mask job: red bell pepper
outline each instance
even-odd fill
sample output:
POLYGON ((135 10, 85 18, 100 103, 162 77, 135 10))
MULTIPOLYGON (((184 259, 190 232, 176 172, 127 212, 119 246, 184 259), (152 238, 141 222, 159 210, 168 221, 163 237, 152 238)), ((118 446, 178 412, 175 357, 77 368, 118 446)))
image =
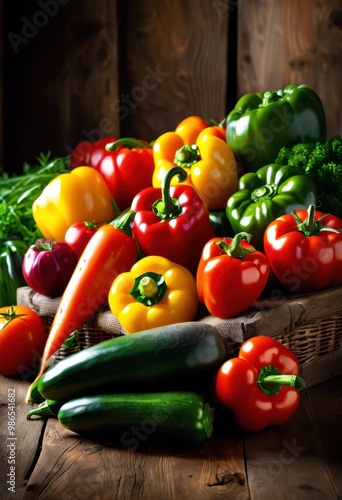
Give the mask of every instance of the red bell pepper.
POLYGON ((90 166, 96 168, 98 164, 101 160, 103 156, 107 154, 105 147, 108 143, 112 143, 117 140, 115 137, 105 137, 93 142, 91 141, 83 141, 77 144, 73 150, 71 154, 70 161, 70 169, 72 170, 80 166, 90 166))
POLYGON ((103 177, 116 204, 121 211, 129 208, 134 197, 142 190, 151 186, 154 169, 153 149, 146 142, 131 138, 123 138, 106 145, 106 153, 101 159, 96 167, 103 177))
POLYGON ((279 217, 269 224, 264 234, 264 249, 274 273, 283 287, 295 293, 305 293, 317 291, 342 284, 342 219, 336 216, 316 211, 314 205, 310 205, 308 210, 296 210, 289 214, 279 217))
POLYGON ((134 212, 128 211, 121 215, 111 223, 102 225, 91 238, 80 258, 63 294, 53 321, 43 355, 39 372, 37 378, 30 387, 25 401, 31 402, 36 380, 42 375, 46 368, 48 359, 57 351, 68 337, 73 332, 95 313, 99 307, 106 303, 108 299, 108 294, 113 281, 119 273, 129 271, 138 258, 138 250, 137 245, 131 234, 131 222, 134 212))
POLYGON ((276 426, 284 424, 294 415, 300 400, 299 392, 304 388, 304 382, 299 376, 299 365, 298 360, 294 353, 275 339, 264 336, 255 336, 243 343, 240 349, 238 356, 225 361, 214 376, 214 396, 220 404, 231 411, 239 427, 246 431, 258 431, 270 426, 276 426))
POLYGON ((78 261, 78 257, 72 248, 65 242, 60 242, 44 239, 40 239, 34 244, 30 246, 24 255, 22 266, 22 271, 26 282, 34 291, 45 296, 56 297, 62 295, 74 271, 78 261))
POLYGON ((181 181, 186 179, 187 175, 184 169, 180 167, 173 167, 165 173, 161 188, 147 188, 141 191, 133 200, 131 208, 136 214, 133 221, 132 233, 144 255, 158 255, 166 258, 185 267, 195 275, 203 247, 208 240, 214 237, 208 210, 197 191, 191 186, 178 184, 170 187, 171 179, 177 175, 181 181))
POLYGON ((227 318, 237 315, 253 305, 260 296, 265 287, 269 276, 270 268, 267 258, 262 252, 258 251, 249 243, 251 235, 241 232, 232 238, 224 237, 214 237, 204 246, 198 268, 196 281, 199 301, 205 304, 209 312, 214 316, 221 318, 227 318))
POLYGON ((107 137, 94 142, 84 141, 78 144, 72 153, 70 162, 71 170, 81 165, 90 166, 96 169, 102 176, 118 209, 122 211, 130 207, 132 201, 135 195, 139 193, 142 189, 152 186, 152 180, 154 169, 153 151, 147 142, 138 140, 134 138, 125 138, 119 139, 107 137))

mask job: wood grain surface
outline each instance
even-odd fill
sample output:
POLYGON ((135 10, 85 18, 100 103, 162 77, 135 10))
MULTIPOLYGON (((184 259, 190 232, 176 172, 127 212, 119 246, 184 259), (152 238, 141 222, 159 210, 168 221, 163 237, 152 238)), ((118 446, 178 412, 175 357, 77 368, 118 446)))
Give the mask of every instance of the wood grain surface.
POLYGON ((2 445, 0 451, 1 469, 0 484, 1 498, 32 499, 44 498, 53 499, 139 499, 182 500, 187 498, 256 500, 270 498, 337 500, 342 495, 341 464, 341 452, 342 378, 337 377, 302 392, 298 410, 290 421, 279 427, 269 428, 256 433, 245 433, 239 430, 229 414, 220 410, 216 413, 215 432, 204 445, 194 449, 150 445, 147 439, 134 451, 108 438, 106 442, 82 437, 64 429, 55 418, 44 420, 25 420, 29 407, 23 402, 29 382, 0 377, 0 432, 2 445), (6 476, 9 472, 9 449, 7 443, 15 443, 15 495, 7 489, 6 476), (15 441, 8 434, 8 397, 15 390, 16 422, 15 441))
POLYGON ((123 76, 121 90, 131 97, 131 105, 126 117, 122 121, 122 130, 131 132, 134 136, 145 137, 150 141, 167 130, 173 130, 182 119, 189 115, 194 114, 220 121, 225 117, 226 109, 228 11, 217 10, 213 3, 205 0, 187 0, 180 2, 169 0, 158 3, 153 0, 142 2, 136 0, 129 3, 124 13, 125 25, 125 47, 122 63, 123 76))
POLYGON ((306 83, 312 86, 319 95, 325 108, 327 120, 328 137, 342 133, 342 116, 339 109, 342 98, 342 5, 340 0, 279 0, 252 0, 239 2, 238 29, 238 66, 237 71, 238 97, 248 92, 279 89, 290 83, 298 84, 306 83))

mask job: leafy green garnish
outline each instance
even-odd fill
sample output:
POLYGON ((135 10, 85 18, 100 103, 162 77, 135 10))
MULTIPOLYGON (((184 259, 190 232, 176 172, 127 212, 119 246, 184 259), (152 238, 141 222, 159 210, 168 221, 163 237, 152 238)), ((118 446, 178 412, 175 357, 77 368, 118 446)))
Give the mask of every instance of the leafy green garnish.
POLYGON ((55 177, 61 174, 70 172, 70 162, 69 157, 58 157, 51 159, 49 151, 46 155, 41 153, 37 160, 37 165, 31 165, 26 162, 23 166, 23 173, 19 175, 15 174, 11 174, 5 171, 0 174, 0 240, 5 240, 13 238, 20 239, 29 246, 35 243, 37 239, 42 238, 42 235, 33 218, 32 213, 32 205, 34 201, 41 193, 48 183, 52 181, 55 177))

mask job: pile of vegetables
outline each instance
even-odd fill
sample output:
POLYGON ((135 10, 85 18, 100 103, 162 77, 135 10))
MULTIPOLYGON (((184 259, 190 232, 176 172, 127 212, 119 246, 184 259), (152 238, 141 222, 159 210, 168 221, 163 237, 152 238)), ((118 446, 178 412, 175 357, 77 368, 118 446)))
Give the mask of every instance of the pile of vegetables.
MULTIPOLYGON (((269 338, 257 337, 241 347, 239 355, 234 357, 216 331, 206 325, 204 333, 194 320, 201 307, 222 320, 237 316, 252 306, 265 292, 271 272, 285 293, 307 293, 342 284, 342 226, 339 181, 342 164, 342 139, 339 135, 327 141, 324 109, 318 95, 307 85, 289 85, 280 91, 244 95, 220 125, 212 124, 197 116, 188 116, 172 131, 165 132, 151 144, 134 138, 104 138, 93 143, 86 141, 77 145, 67 165, 64 160, 45 160, 45 165, 31 172, 27 190, 21 197, 3 193, 3 202, 19 211, 24 200, 31 226, 17 236, 26 247, 22 265, 25 281, 34 291, 50 297, 60 296, 60 303, 42 353, 39 369, 27 395, 28 403, 46 400, 29 414, 45 415, 52 411, 65 426, 76 432, 90 432, 100 424, 108 430, 149 418, 154 409, 169 416, 156 425, 162 437, 172 427, 183 440, 188 432, 191 443, 203 443, 212 432, 213 416, 212 405, 220 404, 232 412, 241 428, 258 431, 268 425, 280 425, 292 416, 299 402, 298 392, 304 387, 296 357, 288 349, 269 338), (108 307, 118 319, 127 335, 77 353, 47 370, 48 361, 72 333, 103 306, 108 307), (211 391, 204 393, 194 384, 186 391, 183 383, 174 386, 173 396, 169 391, 169 382, 188 374, 188 370, 210 382, 211 391), (166 381, 152 397, 148 390, 166 374, 166 381), (52 179, 38 176, 53 163, 62 171, 51 170, 52 179), (132 396, 132 383, 141 389, 132 396), (316 210, 319 204, 332 213, 316 210), (255 412, 260 402, 266 409, 255 412), (184 433, 185 421, 189 422, 189 430, 184 433)), ((6 332, 6 315, 2 332, 6 332)))
POLYGON ((48 153, 47 155, 41 154, 37 160, 37 165, 24 164, 22 173, 18 175, 11 175, 7 172, 3 172, 0 176, 0 307, 16 304, 16 289, 26 284, 21 268, 24 255, 28 247, 44 236, 33 217, 32 210, 32 204, 51 180, 61 174, 69 172, 69 158, 54 158, 48 153))
POLYGON ((77 433, 100 436, 110 434, 123 444, 139 446, 139 441, 128 442, 129 429, 148 421, 153 423, 153 430, 144 436, 139 440, 171 440, 174 445, 201 445, 210 437, 213 431, 215 412, 219 403, 226 411, 232 411, 239 426, 246 431, 262 430, 269 425, 281 425, 291 418, 297 409, 300 400, 299 393, 304 387, 304 381, 298 376, 299 368, 298 360, 290 350, 272 338, 260 336, 247 341, 242 345, 237 358, 228 349, 225 342, 215 327, 193 322, 176 324, 168 329, 156 328, 139 332, 132 336, 123 336, 103 342, 66 358, 46 371, 38 381, 36 390, 45 400, 27 414, 29 419, 35 416, 56 416, 66 428, 77 433), (209 386, 213 380, 213 391, 209 386))

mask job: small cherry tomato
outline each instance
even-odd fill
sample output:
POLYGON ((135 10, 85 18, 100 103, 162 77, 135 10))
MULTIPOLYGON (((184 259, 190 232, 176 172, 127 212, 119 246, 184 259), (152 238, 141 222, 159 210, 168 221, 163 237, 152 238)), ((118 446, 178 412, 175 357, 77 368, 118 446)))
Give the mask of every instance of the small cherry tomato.
POLYGON ((67 243, 44 239, 40 239, 35 244, 30 246, 24 256, 22 266, 23 275, 26 282, 33 290, 40 294, 51 297, 56 297, 62 295, 73 273, 79 258, 74 251, 67 243))
POLYGON ((11 377, 29 371, 37 371, 47 337, 45 326, 41 317, 33 310, 25 306, 16 305, 0 308, 0 374, 11 377))
POLYGON ((93 221, 78 221, 69 227, 65 235, 65 241, 74 251, 79 258, 91 238, 97 230, 97 224, 93 221))

